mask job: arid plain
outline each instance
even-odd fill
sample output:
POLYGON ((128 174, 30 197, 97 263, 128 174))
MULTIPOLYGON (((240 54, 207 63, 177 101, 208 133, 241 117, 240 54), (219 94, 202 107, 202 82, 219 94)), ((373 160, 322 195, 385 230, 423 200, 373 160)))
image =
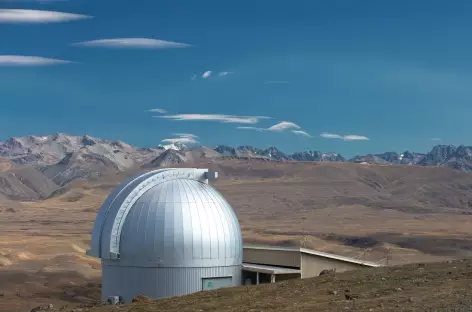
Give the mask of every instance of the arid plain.
MULTIPOLYGON (((219 172, 220 179, 213 184, 227 199, 235 210, 240 220, 245 243, 284 245, 295 245, 388 264, 437 261, 472 256, 472 174, 436 167, 362 165, 349 163, 333 163, 275 162, 220 159, 191 165, 209 168, 219 172)), ((26 311, 40 304, 71 305, 95 302, 99 299, 100 262, 85 255, 96 212, 109 192, 124 178, 124 174, 92 181, 74 181, 53 197, 39 202, 22 202, 2 199, 0 206, 0 311, 26 311)))

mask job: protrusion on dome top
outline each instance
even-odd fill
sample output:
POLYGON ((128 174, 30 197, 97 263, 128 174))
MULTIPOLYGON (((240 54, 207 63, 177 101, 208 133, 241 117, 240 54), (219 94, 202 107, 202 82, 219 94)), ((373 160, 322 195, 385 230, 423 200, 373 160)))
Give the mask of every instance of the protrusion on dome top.
POLYGON ((214 171, 209 171, 205 173, 206 178, 211 181, 218 179, 218 172, 214 171))
POLYGON ((200 291, 209 288, 218 288, 242 285, 242 262, 243 254, 241 230, 237 216, 232 208, 222 195, 207 182, 218 178, 217 172, 212 172, 205 168, 162 168, 130 177, 114 189, 105 200, 98 212, 92 234, 91 248, 86 255, 102 259, 102 301, 112 296, 119 296, 122 301, 131 302, 134 297, 139 294, 155 299, 182 295, 200 291))

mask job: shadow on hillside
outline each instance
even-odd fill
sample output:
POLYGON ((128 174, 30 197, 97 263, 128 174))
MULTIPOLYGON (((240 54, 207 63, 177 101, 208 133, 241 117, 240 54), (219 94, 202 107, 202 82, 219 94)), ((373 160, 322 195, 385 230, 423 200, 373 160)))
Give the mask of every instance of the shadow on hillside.
POLYGON ((375 233, 377 234, 366 236, 347 236, 336 234, 316 234, 316 236, 325 240, 337 242, 346 245, 358 248, 372 248, 386 243, 399 246, 399 247, 417 250, 427 254, 438 256, 442 256, 461 255, 462 253, 472 251, 472 239, 468 238, 461 239, 451 238, 446 238, 437 236, 417 235, 403 235, 396 233, 375 233))
MULTIPOLYGON (((366 236, 353 236, 331 233, 321 233, 301 231, 262 230, 255 232, 265 235, 290 236, 295 238, 282 241, 274 241, 273 244, 279 246, 300 246, 300 238, 306 236, 313 236, 321 239, 356 248, 367 249, 381 247, 385 244, 389 244, 398 246, 402 248, 417 250, 423 253, 438 256, 464 256, 465 253, 472 252, 472 238, 446 238, 438 236, 418 235, 404 235, 396 233, 378 233, 366 236)), ((271 244, 265 241, 264 244, 271 244)))
POLYGON ((100 290, 100 283, 98 279, 91 279, 75 271, 49 272, 41 270, 32 272, 27 272, 24 270, 8 269, 0 269, 0 294, 5 301, 0 303, 0 310, 7 309, 22 309, 26 311, 40 304, 47 304, 51 303, 57 306, 66 305, 91 304, 100 302, 101 291, 100 290))

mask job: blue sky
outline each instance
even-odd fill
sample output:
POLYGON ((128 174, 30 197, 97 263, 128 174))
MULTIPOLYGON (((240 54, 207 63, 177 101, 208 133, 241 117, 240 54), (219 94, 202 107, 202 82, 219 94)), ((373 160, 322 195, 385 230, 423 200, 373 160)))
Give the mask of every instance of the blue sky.
POLYGON ((472 41, 471 1, 457 1, 299 0, 295 1, 261 0, 218 1, 144 0, 134 2, 119 0, 66 0, 60 1, 0 0, 0 124, 1 139, 32 134, 42 135, 58 132, 123 140, 139 146, 155 146, 163 140, 180 138, 176 133, 192 134, 198 138, 186 136, 182 140, 195 139, 207 147, 222 143, 230 145, 276 146, 287 152, 310 149, 339 152, 347 156, 387 151, 427 151, 435 144, 471 144, 469 126, 472 113, 472 41), (168 113, 148 112, 160 108, 168 113), (211 76, 203 78, 206 71, 211 71, 211 76))

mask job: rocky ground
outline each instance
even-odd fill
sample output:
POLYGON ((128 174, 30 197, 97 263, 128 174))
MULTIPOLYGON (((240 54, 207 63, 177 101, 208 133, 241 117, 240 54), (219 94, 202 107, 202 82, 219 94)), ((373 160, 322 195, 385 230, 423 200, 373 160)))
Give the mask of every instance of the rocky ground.
POLYGON ((368 269, 322 276, 308 279, 287 281, 271 284, 238 287, 198 293, 181 297, 177 297, 154 301, 141 298, 134 303, 126 305, 83 307, 71 309, 64 307, 62 311, 103 312, 149 312, 153 311, 180 312, 205 312, 209 311, 228 312, 308 311, 312 312, 321 311, 432 311, 472 311, 472 259, 436 263, 423 263, 400 266, 368 269))
MULTIPOLYGON (((314 249, 391 265, 419 262, 426 263, 472 257, 472 236, 470 231, 472 223, 472 175, 444 168, 405 166, 380 166, 345 163, 275 163, 227 159, 218 162, 200 163, 199 167, 206 167, 219 172, 220 179, 212 183, 231 204, 239 218, 245 243, 281 245, 301 245, 314 249)), ((75 180, 46 199, 32 202, 0 198, 0 311, 28 311, 41 304, 52 304, 56 307, 89 304, 97 301, 99 297, 100 261, 84 254, 90 243, 90 236, 96 212, 107 195, 124 177, 115 174, 112 179, 75 180)))

